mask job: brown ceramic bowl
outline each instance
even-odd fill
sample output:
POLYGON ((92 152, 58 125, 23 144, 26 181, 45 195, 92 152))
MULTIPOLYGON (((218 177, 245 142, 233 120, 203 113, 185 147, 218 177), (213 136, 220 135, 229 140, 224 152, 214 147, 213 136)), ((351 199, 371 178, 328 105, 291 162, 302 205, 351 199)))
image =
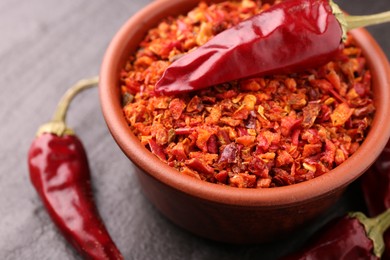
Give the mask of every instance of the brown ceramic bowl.
POLYGON ((100 97, 104 116, 110 131, 118 144, 126 155, 139 169, 136 173, 144 193, 150 200, 168 219, 187 230, 203 237, 219 241, 237 243, 255 243, 273 240, 306 224, 333 204, 341 195, 347 186, 365 172, 381 152, 390 135, 390 69, 387 59, 378 45, 366 31, 361 29, 352 32, 365 54, 372 72, 375 103, 377 109, 370 132, 358 151, 341 165, 328 173, 309 181, 289 186, 265 189, 242 189, 207 183, 182 174, 162 162, 145 148, 130 131, 121 109, 121 99, 119 89, 119 72, 130 53, 134 52, 148 29, 154 26, 164 17, 186 12, 197 4, 198 0, 159 0, 150 4, 127 21, 115 36, 108 48, 102 64, 100 78, 100 97))

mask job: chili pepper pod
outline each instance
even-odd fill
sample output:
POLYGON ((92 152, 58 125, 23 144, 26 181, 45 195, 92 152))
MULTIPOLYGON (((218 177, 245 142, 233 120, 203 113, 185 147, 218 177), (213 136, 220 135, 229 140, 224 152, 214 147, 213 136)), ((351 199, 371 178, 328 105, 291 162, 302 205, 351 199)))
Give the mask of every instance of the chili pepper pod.
POLYGON ((341 260, 358 260, 379 259, 383 253, 384 249, 383 234, 386 229, 390 226, 390 210, 388 210, 374 218, 368 218, 362 213, 358 212, 354 212, 331 222, 320 230, 309 242, 302 250, 283 258, 285 260, 332 260, 336 259, 341 260))
POLYGON ((85 150, 81 142, 71 129, 66 126, 65 119, 68 106, 75 95, 82 90, 97 85, 98 78, 81 81, 69 90, 60 102, 52 121, 39 128, 37 135, 30 148, 28 155, 28 164, 31 181, 51 218, 68 241, 87 259, 124 259, 111 238, 102 221, 93 200, 90 172, 85 150))
MULTIPOLYGON (((366 173, 362 176, 360 180, 363 196, 365 200, 368 212, 371 216, 375 216, 384 211, 390 208, 390 142, 388 142, 386 146, 378 158, 375 162, 366 173)), ((390 229, 384 233, 385 249, 383 259, 390 259, 390 229)))
POLYGON ((174 61, 165 71, 155 87, 156 94, 171 95, 196 90, 239 79, 256 76, 264 76, 273 74, 292 73, 312 68, 316 68, 334 59, 343 47, 343 40, 346 35, 346 30, 366 25, 388 21, 390 17, 390 13, 378 15, 361 17, 344 16, 339 7, 331 1, 325 0, 292 0, 279 3, 245 21, 220 33, 203 45, 174 61))

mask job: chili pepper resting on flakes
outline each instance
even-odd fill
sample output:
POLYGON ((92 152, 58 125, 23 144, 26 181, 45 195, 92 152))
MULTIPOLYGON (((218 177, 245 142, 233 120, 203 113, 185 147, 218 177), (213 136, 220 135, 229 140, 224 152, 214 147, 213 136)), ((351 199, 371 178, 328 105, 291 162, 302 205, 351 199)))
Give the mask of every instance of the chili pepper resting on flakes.
POLYGON ((66 126, 65 122, 66 112, 71 101, 76 94, 84 89, 97 85, 98 79, 93 79, 81 81, 73 87, 69 89, 60 102, 52 120, 48 123, 41 126, 38 131, 37 136, 30 148, 28 156, 28 163, 31 181, 52 219, 67 240, 87 259, 124 259, 112 240, 101 219, 94 203, 92 194, 90 172, 86 154, 81 142, 71 129, 66 126))
POLYGON ((390 20, 390 12, 368 16, 345 16, 337 5, 327 0, 289 0, 272 6, 268 9, 237 25, 220 33, 206 43, 173 62, 165 71, 155 87, 156 94, 172 95, 205 88, 233 80, 255 76, 263 76, 275 74, 298 72, 308 68, 318 67, 335 58, 343 47, 343 41, 347 30, 363 26, 385 22, 390 20))
MULTIPOLYGON (((360 180, 363 194, 366 204, 368 212, 371 216, 375 216, 384 211, 390 208, 390 141, 389 141, 379 157, 366 173, 362 176, 360 180)), ((385 249, 383 259, 390 259, 390 229, 384 233, 385 249)))
POLYGON ((336 260, 380 259, 384 250, 383 233, 390 225, 390 209, 374 218, 367 218, 363 213, 357 212, 351 213, 328 224, 310 240, 310 243, 301 250, 284 258, 286 260, 318 260, 336 260))

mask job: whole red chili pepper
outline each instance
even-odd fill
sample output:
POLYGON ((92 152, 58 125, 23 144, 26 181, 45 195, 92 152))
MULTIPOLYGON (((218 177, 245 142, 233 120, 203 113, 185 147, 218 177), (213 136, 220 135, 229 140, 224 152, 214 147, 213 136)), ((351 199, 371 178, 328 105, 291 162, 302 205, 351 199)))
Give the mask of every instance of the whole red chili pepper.
MULTIPOLYGON (((363 194, 366 204, 368 212, 371 216, 375 216, 384 211, 385 210, 390 208, 390 141, 389 141, 379 157, 366 173, 362 176, 360 180, 363 194)), ((384 236, 385 246, 385 252, 382 259, 390 259, 390 229, 385 232, 384 236)))
POLYGON ((335 260, 357 260, 380 259, 384 249, 383 237, 383 233, 390 225, 390 210, 388 210, 374 218, 367 218, 363 213, 357 212, 351 213, 328 224, 311 239, 309 244, 299 251, 284 258, 286 260, 335 260))
POLYGON ((87 259, 124 259, 112 240, 99 215, 93 200, 90 172, 87 157, 83 145, 74 133, 65 124, 66 112, 71 100, 79 91, 97 85, 98 79, 82 80, 68 91, 59 104, 52 121, 42 126, 38 131, 37 136, 30 148, 28 156, 28 163, 31 181, 51 218, 68 241, 87 259))
POLYGON ((237 25, 220 33, 203 45, 173 62, 165 71, 155 87, 156 94, 171 95, 200 89, 230 81, 255 76, 262 76, 274 74, 298 72, 306 69, 320 66, 335 58, 343 47, 342 39, 345 37, 346 23, 348 23, 348 29, 388 21, 389 16, 382 17, 372 16, 367 21, 367 17, 348 17, 344 16, 338 6, 328 0, 289 0, 272 6, 268 9, 237 25))

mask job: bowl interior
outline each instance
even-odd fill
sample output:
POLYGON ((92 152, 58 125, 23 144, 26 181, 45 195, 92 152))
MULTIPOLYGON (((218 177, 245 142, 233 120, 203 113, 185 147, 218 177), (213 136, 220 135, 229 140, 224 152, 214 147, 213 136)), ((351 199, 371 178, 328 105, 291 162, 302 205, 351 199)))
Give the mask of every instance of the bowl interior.
POLYGON ((148 29, 154 26, 164 17, 187 12, 200 1, 194 0, 187 1, 175 0, 160 0, 152 3, 139 12, 126 22, 114 37, 105 54, 100 73, 100 97, 104 117, 111 133, 123 152, 143 171, 167 185, 187 194, 206 200, 227 204, 241 206, 247 206, 286 207, 290 205, 320 198, 339 191, 357 178, 373 163, 384 147, 390 135, 390 120, 386 119, 390 112, 390 107, 388 103, 390 99, 390 68, 386 57, 378 45, 365 29, 358 29, 351 32, 366 56, 370 68, 372 72, 374 99, 377 110, 369 133, 362 145, 348 160, 330 172, 309 181, 288 186, 258 190, 259 189, 241 189, 209 183, 181 174, 158 159, 142 145, 131 132, 123 115, 119 90, 119 72, 129 55, 136 50, 139 43, 145 35, 148 29))

